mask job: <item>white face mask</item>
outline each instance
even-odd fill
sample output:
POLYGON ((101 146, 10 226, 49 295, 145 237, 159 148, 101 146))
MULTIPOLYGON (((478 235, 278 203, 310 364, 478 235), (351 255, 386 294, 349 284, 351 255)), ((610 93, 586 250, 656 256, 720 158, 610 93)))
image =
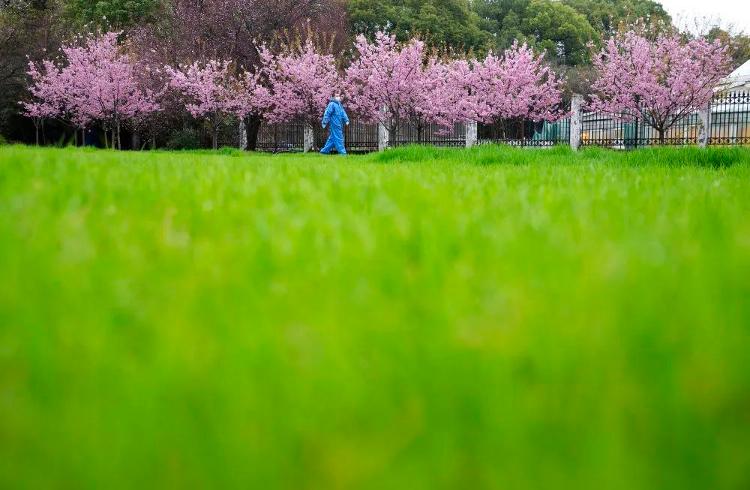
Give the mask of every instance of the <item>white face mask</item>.
POLYGON ((342 100, 343 99, 339 96, 335 96, 337 97, 334 97, 334 101, 335 100, 340 103, 342 100))

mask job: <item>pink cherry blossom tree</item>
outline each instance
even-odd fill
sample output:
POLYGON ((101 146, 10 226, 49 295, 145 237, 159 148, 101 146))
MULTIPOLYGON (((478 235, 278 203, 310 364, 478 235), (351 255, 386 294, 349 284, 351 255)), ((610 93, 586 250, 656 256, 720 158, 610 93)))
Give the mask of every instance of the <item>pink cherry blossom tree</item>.
POLYGON ((417 126, 419 141, 425 127, 432 122, 446 129, 451 128, 455 123, 473 120, 490 123, 506 119, 552 120, 562 116, 559 107, 562 99, 561 81, 544 61, 543 55, 537 55, 526 45, 515 45, 499 56, 490 53, 484 60, 449 60, 432 57, 426 58, 423 44, 415 39, 400 47, 393 37, 379 32, 373 44, 361 35, 355 45, 358 56, 347 71, 347 83, 353 111, 366 119, 386 124, 391 134, 396 134, 403 120, 417 126))
POLYGON ((232 73, 229 61, 210 60, 204 63, 196 62, 190 65, 184 65, 177 69, 168 66, 164 67, 170 78, 170 86, 182 94, 185 98, 187 111, 194 117, 204 119, 209 123, 212 133, 212 144, 214 149, 218 149, 218 130, 226 117, 249 109, 247 96, 241 88, 238 80, 232 73))
POLYGON ((267 90, 260 92, 258 104, 263 106, 265 119, 272 124, 300 120, 312 127, 317 127, 328 102, 340 85, 340 80, 335 57, 331 54, 324 53, 309 39, 300 45, 291 44, 284 47, 280 53, 275 54, 264 45, 260 49, 263 76, 266 81, 267 90))
POLYGON ((431 121, 434 109, 431 105, 436 99, 431 100, 437 79, 433 76, 438 71, 433 71, 434 59, 429 63, 425 63, 425 46, 421 41, 413 40, 403 45, 398 44, 394 36, 390 36, 382 32, 377 32, 374 42, 369 42, 365 36, 361 35, 357 37, 355 45, 357 56, 346 71, 346 85, 349 98, 349 105, 353 112, 367 121, 382 123, 387 127, 392 139, 397 137, 399 129, 404 122, 410 122, 417 127, 420 141, 424 127, 431 121))
POLYGON ((490 52, 483 60, 473 62, 471 71, 461 70, 467 73, 464 79, 466 83, 461 92, 467 101, 464 110, 469 111, 478 122, 491 123, 506 120, 555 120, 561 116, 560 105, 562 100, 561 81, 544 61, 544 54, 537 55, 526 44, 520 45, 516 43, 500 56, 490 52))
POLYGON ((83 129, 94 121, 100 122, 104 128, 106 146, 108 130, 112 133, 111 144, 113 148, 121 148, 121 133, 122 123, 158 109, 158 105, 151 93, 140 88, 135 64, 118 42, 119 32, 108 32, 103 34, 84 38, 82 44, 71 44, 61 48, 67 65, 60 69, 61 90, 65 92, 63 104, 75 125, 83 129))
POLYGON ((267 88, 261 82, 261 70, 254 71, 244 70, 239 73, 236 81, 234 99, 229 105, 230 109, 238 118, 243 119, 254 116, 262 116, 266 111, 270 95, 267 88))
POLYGON ((609 113, 612 117, 628 120, 638 118, 657 131, 661 143, 664 143, 667 131, 678 122, 692 113, 707 106, 713 95, 714 86, 730 71, 730 59, 726 47, 718 40, 711 42, 701 38, 685 41, 677 34, 660 35, 653 41, 638 32, 630 31, 611 38, 593 60, 598 76, 592 86, 594 94, 589 106, 591 110, 609 113))
POLYGON ((144 148, 149 141, 151 149, 155 149, 157 135, 166 131, 175 123, 177 114, 182 106, 180 101, 170 93, 169 84, 170 78, 164 70, 161 63, 154 63, 139 55, 137 60, 138 66, 138 81, 140 86, 150 94, 153 100, 158 101, 158 110, 141 114, 131 121, 132 135, 132 148, 144 148), (141 137, 146 137, 145 142, 141 142, 141 137))
POLYGON ((32 119, 35 127, 35 137, 36 145, 40 145, 40 130, 43 131, 45 120, 59 117, 63 111, 63 93, 58 89, 62 86, 57 79, 61 72, 52 60, 44 60, 39 67, 34 62, 29 62, 27 73, 30 79, 29 92, 32 100, 20 102, 24 113, 32 119))
POLYGON ((425 70, 424 97, 425 103, 420 105, 425 120, 432 122, 441 127, 441 131, 448 131, 456 122, 466 122, 476 120, 476 111, 475 102, 472 96, 475 93, 472 86, 473 70, 473 63, 464 59, 452 60, 438 60, 431 57, 425 70))
POLYGON ((152 92, 141 87, 139 83, 136 64, 118 44, 119 33, 110 32, 85 38, 79 43, 69 44, 62 47, 62 60, 58 63, 48 60, 42 62, 43 71, 31 64, 29 70, 31 81, 30 91, 34 99, 25 109, 33 117, 63 116, 82 130, 96 120, 104 125, 106 139, 107 130, 112 130, 112 147, 122 148, 120 136, 122 123, 151 112, 156 111, 159 107, 152 92))
POLYGON ((74 128, 74 136, 76 144, 78 140, 78 132, 80 128, 83 137, 85 129, 92 121, 90 106, 87 101, 88 94, 75 86, 78 82, 74 77, 74 70, 68 67, 66 56, 66 50, 75 48, 71 45, 61 48, 62 57, 54 61, 50 59, 42 60, 38 65, 30 61, 27 73, 30 79, 29 92, 32 97, 31 101, 21 103, 26 114, 33 119, 37 132, 37 141, 39 129, 43 129, 44 120, 55 118, 68 123, 74 128))

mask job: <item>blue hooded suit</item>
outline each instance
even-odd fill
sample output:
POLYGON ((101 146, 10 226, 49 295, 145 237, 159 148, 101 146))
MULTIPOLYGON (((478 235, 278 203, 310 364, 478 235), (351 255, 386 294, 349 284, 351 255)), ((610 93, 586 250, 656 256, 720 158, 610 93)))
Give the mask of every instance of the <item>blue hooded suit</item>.
POLYGON ((339 155, 346 155, 346 150, 344 144, 344 136, 343 134, 344 126, 349 124, 349 119, 341 103, 335 99, 332 98, 325 111, 322 121, 323 129, 330 125, 329 136, 324 146, 321 150, 321 154, 330 154, 334 147, 339 155))

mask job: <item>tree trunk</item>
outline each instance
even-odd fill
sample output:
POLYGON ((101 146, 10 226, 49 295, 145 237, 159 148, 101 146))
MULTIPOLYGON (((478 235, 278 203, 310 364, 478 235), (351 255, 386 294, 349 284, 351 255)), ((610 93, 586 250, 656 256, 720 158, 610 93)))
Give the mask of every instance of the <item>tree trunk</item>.
POLYGON ((660 145, 664 145, 665 143, 665 130, 663 129, 659 129, 657 128, 658 135, 659 137, 659 141, 660 145))
POLYGON ((119 119, 116 121, 117 141, 117 149, 121 151, 122 150, 121 141, 121 125, 119 119))
POLYGON ((218 150, 218 127, 214 126, 212 133, 212 145, 214 150, 218 150))
POLYGON ((74 128, 74 146, 78 147, 78 132, 77 128, 74 128))
POLYGON ((36 146, 40 146, 39 127, 41 123, 39 121, 35 120, 35 136, 36 146))
POLYGON ((258 115, 253 115, 245 118, 245 125, 247 137, 247 151, 255 151, 257 148, 257 142, 259 131, 261 124, 261 119, 258 115))
POLYGON ((105 149, 109 149, 108 132, 106 128, 104 130, 105 145, 105 149))

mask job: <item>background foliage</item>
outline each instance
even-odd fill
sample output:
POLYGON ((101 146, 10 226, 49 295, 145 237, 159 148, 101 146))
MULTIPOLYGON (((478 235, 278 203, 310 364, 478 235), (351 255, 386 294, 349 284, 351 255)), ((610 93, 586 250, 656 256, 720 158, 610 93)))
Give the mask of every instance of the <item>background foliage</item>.
MULTIPOLYGON (((574 90, 586 91, 591 60, 587 43, 598 44, 623 26, 638 20, 654 31, 672 28, 671 19, 659 3, 651 0, 452 0, 230 0, 137 0, 1 0, 0 6, 0 134, 18 141, 34 134, 30 121, 19 116, 18 101, 26 95, 26 56, 36 61, 55 52, 61 44, 83 30, 116 29, 127 32, 141 58, 164 64, 191 63, 197 59, 216 58, 233 60, 238 66, 253 66, 259 59, 253 40, 271 41, 309 23, 311 28, 335 39, 334 51, 346 50, 355 35, 361 33, 371 36, 379 29, 387 28, 402 41, 418 35, 430 46, 443 51, 470 52, 481 56, 490 50, 499 51, 508 47, 516 40, 528 43, 537 50, 545 50, 556 71, 566 76, 574 90)), ((729 41, 736 66, 750 57, 750 37, 716 28, 706 28, 707 38, 729 41)), ((162 117, 198 127, 186 114, 173 111, 162 117)), ((248 133, 257 130, 259 119, 247 118, 248 133)), ((54 123, 47 130, 54 134, 54 123)), ((61 136, 65 128, 57 128, 61 136)))

